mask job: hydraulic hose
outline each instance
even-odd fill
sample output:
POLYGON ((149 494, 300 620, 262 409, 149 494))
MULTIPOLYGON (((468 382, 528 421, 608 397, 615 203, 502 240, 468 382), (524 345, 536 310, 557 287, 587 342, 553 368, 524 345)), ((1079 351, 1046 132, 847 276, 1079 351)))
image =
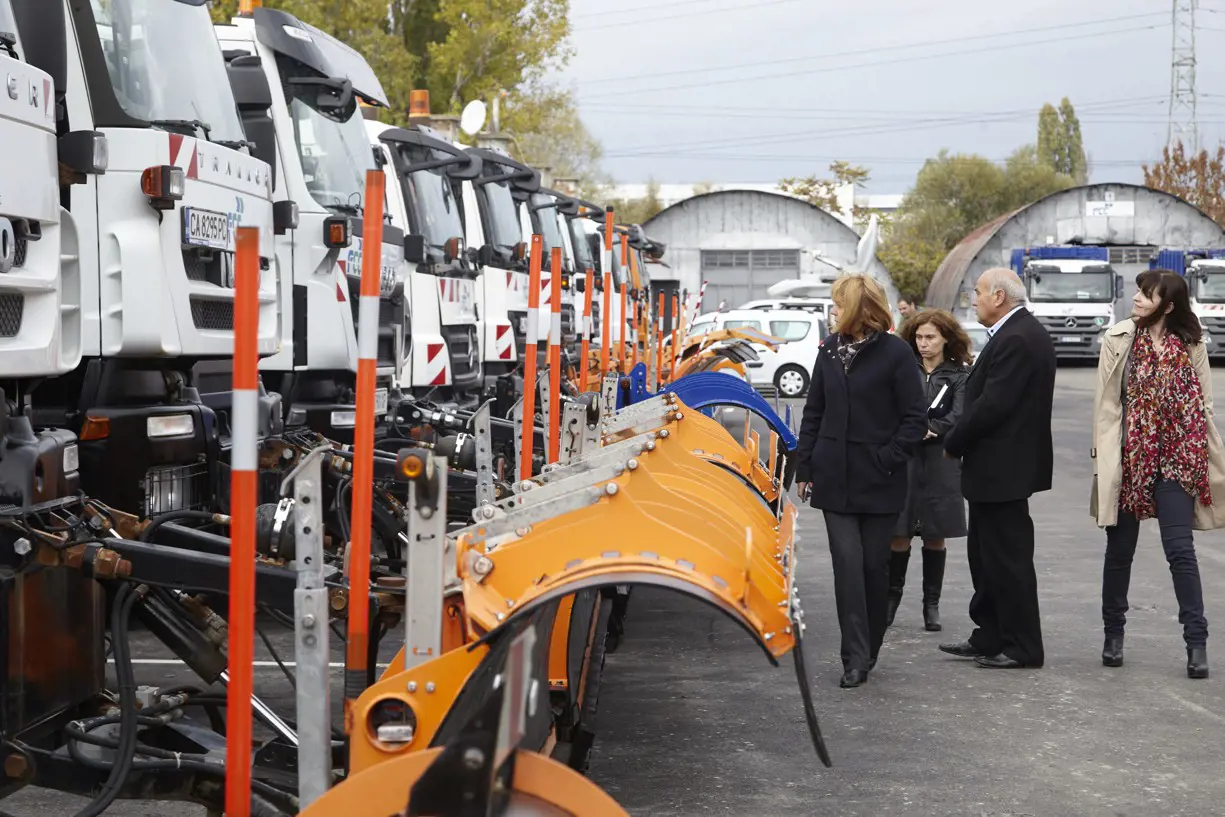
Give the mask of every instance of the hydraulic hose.
POLYGON ((219 515, 208 511, 190 510, 178 510, 164 513, 153 517, 151 523, 138 535, 138 541, 147 542, 155 531, 162 526, 170 522, 182 520, 196 520, 212 522, 219 522, 219 515))
POLYGON ((133 765, 137 739, 136 685, 131 661, 128 625, 132 608, 138 597, 131 584, 123 583, 117 591, 113 603, 112 626, 112 644, 120 697, 120 735, 116 750, 115 762, 110 766, 110 772, 101 792, 75 817, 97 817, 107 810, 119 795, 133 765))

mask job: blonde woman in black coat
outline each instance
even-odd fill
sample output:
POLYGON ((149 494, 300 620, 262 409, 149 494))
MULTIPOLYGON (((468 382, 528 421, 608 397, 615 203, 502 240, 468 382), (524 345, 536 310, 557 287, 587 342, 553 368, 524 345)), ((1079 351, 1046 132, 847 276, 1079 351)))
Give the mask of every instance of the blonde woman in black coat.
POLYGON ((953 315, 944 310, 923 310, 907 320, 898 335, 910 345, 925 383, 927 433, 909 467, 906 507, 899 516, 891 549, 890 565, 888 623, 891 627, 904 592, 912 539, 919 536, 922 541, 922 607, 925 629, 933 632, 940 631, 939 607, 946 560, 945 539, 967 536, 966 510, 960 487, 961 473, 959 460, 943 456, 944 435, 955 426, 963 413, 965 391, 971 360, 970 339, 953 315))
POLYGON ((841 635, 842 687, 859 687, 875 665, 886 629, 890 541, 907 492, 907 463, 928 430, 923 383, 909 344, 890 333, 892 318, 883 288, 870 277, 857 274, 840 277, 831 288, 838 315, 837 331, 822 341, 814 367, 797 446, 797 491, 824 513, 834 571, 834 588, 841 635))

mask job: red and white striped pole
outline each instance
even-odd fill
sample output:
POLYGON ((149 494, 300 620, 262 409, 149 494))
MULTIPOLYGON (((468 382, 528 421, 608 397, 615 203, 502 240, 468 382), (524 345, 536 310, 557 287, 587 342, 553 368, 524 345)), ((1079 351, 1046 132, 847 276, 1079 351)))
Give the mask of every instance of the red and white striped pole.
POLYGON ((542 235, 534 234, 531 240, 529 276, 529 299, 526 323, 526 337, 522 415, 522 434, 519 469, 519 480, 531 479, 535 423, 539 333, 539 315, 541 284, 542 250, 542 235))
POLYGON ((560 396, 562 381, 561 354, 561 287, 562 247, 553 247, 551 257, 552 274, 550 282, 550 333, 548 350, 550 375, 549 397, 548 462, 554 463, 560 461, 560 396))
POLYGON ((589 267, 585 272, 585 293, 580 354, 579 389, 584 392, 588 390, 590 365, 590 343, 593 326, 592 318, 594 275, 594 271, 589 267))
POLYGON ((385 178, 382 170, 367 170, 364 202, 362 263, 359 294, 358 359, 351 515, 351 541, 349 545, 349 591, 344 704, 346 725, 354 728, 350 714, 351 708, 366 686, 368 675, 370 562, 375 410, 375 393, 385 178))
POLYGON ((251 800, 252 709, 255 612, 255 512, 257 499, 259 411, 258 346, 259 304, 259 228, 238 227, 236 233, 235 310, 232 397, 232 430, 230 508, 231 524, 228 668, 226 731, 227 772, 225 782, 225 813, 234 817, 250 817, 251 800))
POLYGON ((613 281, 612 277, 613 247, 612 243, 614 219, 614 212, 612 207, 607 207, 605 217, 604 249, 605 253, 602 276, 604 285, 603 290, 601 321, 601 377, 605 376, 611 371, 611 326, 614 321, 612 309, 612 301, 613 281))

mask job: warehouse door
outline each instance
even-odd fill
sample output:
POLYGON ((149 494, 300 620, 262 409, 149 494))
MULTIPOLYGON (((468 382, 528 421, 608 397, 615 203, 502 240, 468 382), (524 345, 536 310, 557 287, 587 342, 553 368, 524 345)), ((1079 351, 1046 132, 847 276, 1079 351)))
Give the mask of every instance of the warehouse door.
POLYGON ((796 279, 799 275, 799 250, 703 250, 701 254, 701 280, 706 283, 706 291, 700 312, 715 311, 723 300, 729 308, 735 308, 751 300, 768 297, 766 291, 769 286, 783 280, 796 279))

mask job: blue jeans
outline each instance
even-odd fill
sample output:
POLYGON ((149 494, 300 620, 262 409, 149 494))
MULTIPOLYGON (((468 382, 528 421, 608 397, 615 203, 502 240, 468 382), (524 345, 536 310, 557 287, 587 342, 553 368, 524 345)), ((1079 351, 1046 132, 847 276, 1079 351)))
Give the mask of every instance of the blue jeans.
MULTIPOLYGON (((1179 605, 1179 622, 1183 625, 1184 639, 1188 648, 1206 647, 1208 628, 1205 616, 1202 589, 1193 539, 1194 500, 1176 481, 1160 480, 1155 491, 1155 500, 1161 539, 1173 581, 1175 595, 1179 605)), ((1123 637, 1128 605, 1127 598, 1132 564, 1139 533, 1139 523, 1134 516, 1119 509, 1117 525, 1106 528, 1107 543, 1103 573, 1102 598, 1102 611, 1105 637, 1123 637)))

